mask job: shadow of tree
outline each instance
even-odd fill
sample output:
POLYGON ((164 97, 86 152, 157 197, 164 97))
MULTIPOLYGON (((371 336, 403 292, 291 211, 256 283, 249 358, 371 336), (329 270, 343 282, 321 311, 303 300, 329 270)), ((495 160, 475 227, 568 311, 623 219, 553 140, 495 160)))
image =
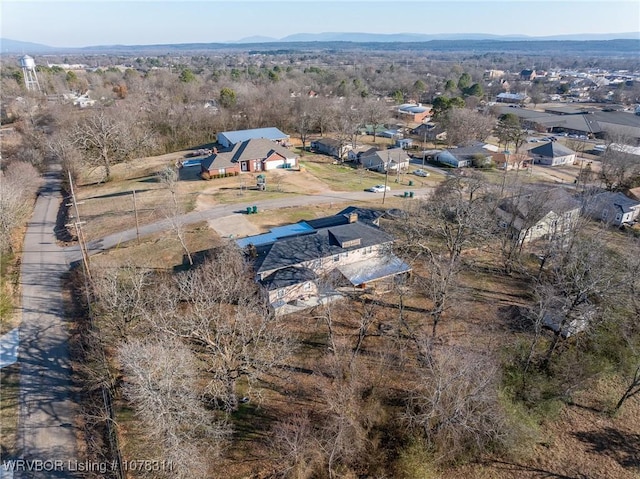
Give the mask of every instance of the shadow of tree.
POLYGON ((603 454, 615 460, 623 467, 640 471, 640 434, 630 433, 626 433, 616 429, 609 427, 603 430, 575 432, 573 434, 576 438, 590 446, 588 451, 602 455, 603 454))
MULTIPOLYGON (((527 472, 532 474, 525 477, 530 477, 560 479, 588 479, 588 476, 582 474, 574 475, 567 475, 562 473, 558 473, 540 468, 516 463, 496 460, 497 461, 492 461, 496 468, 515 472, 527 472)), ((522 477, 518 475, 517 477, 522 477)))

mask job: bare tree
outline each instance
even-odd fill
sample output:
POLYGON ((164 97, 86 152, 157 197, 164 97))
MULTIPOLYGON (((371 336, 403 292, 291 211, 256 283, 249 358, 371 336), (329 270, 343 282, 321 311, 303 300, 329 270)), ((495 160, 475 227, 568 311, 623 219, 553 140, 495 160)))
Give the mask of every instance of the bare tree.
POLYGON ((72 179, 74 182, 78 179, 82 162, 82 155, 74 143, 64 133, 56 133, 50 137, 47 145, 49 152, 54 159, 60 162, 64 173, 63 178, 68 177, 68 173, 71 173, 72 179))
POLYGON ((319 131, 322 137, 325 133, 325 132, 331 129, 335 123, 335 119, 333 102, 321 97, 314 99, 311 113, 315 125, 319 131))
POLYGON ((363 114, 364 120, 372 129, 373 142, 375 142, 378 128, 384 124, 389 119, 390 115, 389 108, 384 100, 379 98, 372 98, 366 100, 363 105, 363 114))
POLYGON ((246 385, 249 393, 259 396, 259 390, 253 390, 256 380, 273 371, 285 361, 293 351, 293 339, 281 329, 279 320, 269 308, 265 297, 253 280, 249 267, 238 248, 228 245, 217 252, 215 259, 209 260, 197 268, 179 275, 175 279, 174 293, 166 293, 165 304, 159 303, 148 319, 154 328, 188 342, 201 360, 208 379, 207 393, 215 403, 230 411, 237 409, 238 401, 236 386, 241 378, 246 385))
POLYGON ((639 363, 634 372, 628 382, 627 387, 614 408, 614 411, 618 411, 624 404, 627 400, 639 394, 640 394, 640 365, 639 363))
POLYGON ((118 111, 102 109, 94 111, 76 123, 71 136, 74 144, 84 153, 87 164, 94 166, 100 166, 104 169, 106 182, 111 179, 111 168, 113 164, 127 160, 135 153, 141 151, 147 146, 150 136, 143 124, 127 112, 120 110, 118 111))
POLYGON ((491 447, 500 447, 506 443, 510 433, 507 420, 498 397, 498 369, 489 358, 472 353, 451 348, 439 352, 416 371, 417 383, 409 395, 406 414, 406 420, 410 427, 422 434, 430 447, 434 450, 436 462, 441 464, 455 462, 461 459, 477 456, 491 447))
POLYGON ((0 171, 0 252, 7 252, 12 250, 12 236, 19 225, 26 220, 36 196, 36 191, 41 182, 39 174, 35 167, 29 163, 17 161, 10 163, 4 171, 0 171))
POLYGON ((362 123, 363 119, 363 112, 359 109, 359 105, 351 102, 346 98, 338 103, 334 113, 335 117, 334 124, 337 139, 339 143, 339 151, 342 151, 343 147, 349 143, 355 149, 358 133, 358 129, 362 123))
MULTIPOLYGON (((600 177, 606 188, 611 191, 622 190, 631 186, 631 181, 640 174, 640 162, 635 156, 631 154, 630 149, 625 143, 616 143, 610 140, 610 142, 601 158, 601 166, 600 177)), ((618 141, 625 141, 623 138, 618 141)))
POLYGON ((270 446, 277 464, 279 474, 284 477, 300 479, 305 478, 311 478, 322 462, 322 455, 320 451, 320 445, 311 418, 303 413, 296 413, 292 417, 277 422, 270 434, 270 446))
POLYGON ((171 224, 172 229, 176 235, 186 255, 190 265, 193 265, 193 259, 187 244, 185 230, 180 217, 183 211, 178 201, 177 192, 177 185, 179 177, 178 171, 170 166, 168 166, 159 173, 160 181, 165 185, 171 196, 171 200, 166 215, 171 224))
POLYGON ((447 143, 450 145, 464 145, 474 141, 483 141, 487 139, 492 132, 496 123, 494 118, 490 116, 482 114, 472 110, 459 108, 454 108, 447 111, 443 120, 443 126, 447 132, 447 143))
POLYGON ((94 313, 101 323, 101 333, 104 339, 111 345, 124 341, 134 333, 150 307, 149 302, 154 301, 149 292, 154 282, 151 271, 139 268, 132 264, 127 264, 121 267, 95 269, 92 273, 94 295, 96 299, 96 307, 94 313))
POLYGON ((306 144, 312 129, 313 123, 312 102, 313 100, 306 97, 299 97, 295 99, 293 108, 292 121, 294 130, 297 132, 302 144, 302 154, 304 155, 306 148, 306 144))
POLYGON ((487 227, 491 224, 489 203, 486 196, 486 183, 480 173, 467 177, 458 177, 450 178, 440 185, 429 199, 421 203, 408 215, 405 232, 409 237, 409 243, 419 257, 425 258, 430 277, 426 280, 425 292, 432 301, 431 315, 433 322, 432 334, 435 338, 438 325, 447 306, 454 284, 455 277, 460 267, 460 260, 463 249, 470 246, 486 236, 491 230, 487 227))
POLYGON ((599 320, 604 310, 606 296, 619 286, 614 257, 600 238, 576 234, 567 241, 565 248, 559 251, 540 282, 549 286, 542 290, 549 297, 540 304, 552 304, 552 311, 544 320, 553 330, 553 335, 542 361, 542 368, 548 367, 561 340, 574 333, 581 324, 591 326, 599 320))
POLYGON ((137 415, 144 424, 147 437, 161 447, 161 458, 172 465, 172 471, 163 471, 167 476, 184 478, 205 476, 207 471, 207 458, 218 455, 230 429, 224 420, 212 421, 211 415, 202 402, 198 384, 199 377, 197 359, 190 349, 177 340, 145 342, 138 340, 132 340, 121 345, 118 350, 118 359, 125 376, 124 394, 134 407, 137 415), (205 450, 201 445, 204 441, 211 446, 205 450))

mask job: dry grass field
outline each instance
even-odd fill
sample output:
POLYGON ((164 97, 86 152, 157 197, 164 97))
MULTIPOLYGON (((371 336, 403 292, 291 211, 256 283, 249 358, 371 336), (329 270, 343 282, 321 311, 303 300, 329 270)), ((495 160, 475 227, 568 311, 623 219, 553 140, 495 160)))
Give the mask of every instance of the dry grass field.
MULTIPOLYGON (((530 437, 508 457, 499 457, 488 453, 478 462, 441 469, 426 467, 421 478, 535 479, 549 477, 572 479, 584 478, 629 479, 640 477, 640 400, 630 400, 617 416, 605 412, 622 392, 621 382, 612 377, 594 378, 572 396, 572 401, 533 423, 530 437)), ((319 418, 327 411, 320 394, 330 386, 327 375, 328 335, 323 310, 319 307, 284 317, 283 327, 290 336, 298 339, 298 349, 281 373, 262 378, 259 395, 254 396, 231 417, 235 433, 222 458, 211 465, 211 476, 236 479, 274 477, 278 468, 271 442, 273 426, 283 419, 302 413, 319 418)), ((523 331, 508 312, 515 306, 525 305, 529 299, 531 284, 524 278, 504 275, 494 268, 499 262, 496 250, 487 245, 481 249, 466 252, 463 258, 467 267, 460 278, 460 287, 455 293, 439 327, 437 344, 503 361, 504 349, 522 339, 523 331)), ((348 298, 331 306, 336 336, 345 344, 354 344, 358 335, 357 319, 367 306, 374 318, 370 332, 363 340, 361 360, 377 390, 387 391, 384 406, 369 404, 372 410, 359 411, 399 423, 404 413, 403 405, 394 401, 394 392, 404 390, 416 380, 411 374, 412 353, 401 349, 402 341, 389 339, 378 326, 398 324, 400 311, 398 292, 348 298)), ((329 158, 305 154, 303 171, 272 172, 268 179, 270 187, 265 193, 248 190, 242 176, 210 181, 184 181, 179 184, 181 204, 185 210, 205 208, 236 201, 283 197, 289 194, 320 193, 339 190, 356 191, 383 181, 383 175, 334 164, 329 158)), ((151 161, 139 172, 119 172, 122 179, 103 185, 84 185, 80 190, 85 218, 97 225, 89 232, 92 238, 133 225, 131 190, 140 188, 139 206, 146 216, 139 218, 146 223, 162 218, 160 206, 168 197, 155 178, 155 172, 173 160, 171 156, 151 161)), ((130 242, 92 258, 92 265, 97 268, 128 264, 162 270, 182 264, 184 251, 170 232, 130 242)), ((330 202, 322 205, 300 207, 295 205, 247 216, 246 220, 258 231, 302 220, 334 214, 350 204, 330 202)), ((124 401, 118 401, 118 427, 125 459, 152 453, 141 446, 144 429, 124 401)), ((415 330, 430 328, 429 300, 414 286, 403 297, 403 320, 415 330)), ((224 241, 203 222, 187 228, 187 245, 192 252, 213 248, 224 241)), ((392 189, 401 191, 409 180, 421 180, 431 187, 443 179, 437 174, 425 179, 407 175, 392 189)), ((398 458, 379 457, 369 459, 382 470, 398 458)), ((403 206, 403 199, 390 194, 384 208, 403 206)), ((380 196, 372 195, 370 202, 358 206, 381 207, 380 196)), ((607 231, 611 244, 620 241, 619 232, 607 231)), ((570 177, 575 169, 569 167, 557 174, 570 177)), ((500 171, 490 174, 495 183, 501 180, 500 171)), ((427 275, 417 264, 413 275, 427 275)), ((249 393, 241 382, 237 393, 249 393)), ((531 181, 542 181, 542 177, 535 174, 531 181)), ((547 177, 543 180, 552 184, 555 178, 547 177)), ((389 221, 384 227, 394 227, 389 221)))

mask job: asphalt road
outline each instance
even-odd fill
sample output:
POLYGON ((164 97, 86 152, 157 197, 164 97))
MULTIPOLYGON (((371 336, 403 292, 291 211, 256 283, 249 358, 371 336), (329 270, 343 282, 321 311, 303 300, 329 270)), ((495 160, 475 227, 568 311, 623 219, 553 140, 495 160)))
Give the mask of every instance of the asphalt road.
POLYGON ((23 249, 21 271, 22 305, 22 320, 20 328, 20 342, 18 359, 20 364, 20 393, 18 435, 19 458, 29 461, 31 471, 14 471, 14 478, 60 478, 75 477, 66 466, 76 460, 76 440, 74 426, 77 409, 74 401, 68 345, 69 333, 62 300, 61 281, 63 273, 68 270, 68 263, 64 252, 56 243, 54 232, 60 200, 60 183, 58 171, 51 171, 44 176, 45 183, 36 202, 32 217, 27 227, 23 249), (65 466, 56 467, 54 463, 44 461, 58 461, 65 466))
MULTIPOLYGON (((220 205, 201 211, 196 211, 182 215, 176 221, 181 225, 187 225, 222 218, 234 214, 244 214, 248 206, 256 205, 259 211, 263 211, 295 206, 299 207, 318 204, 322 204, 367 201, 377 198, 382 206, 383 193, 374 193, 362 191, 356 192, 333 192, 314 195, 301 195, 293 194, 282 198, 260 201, 254 201, 250 203, 240 203, 220 205)), ((122 231, 88 243, 87 248, 90 255, 113 248, 120 244, 136 239, 136 230, 134 228, 122 231)), ((139 227, 140 237, 172 229, 172 224, 168 219, 139 227)), ((69 254, 68 259, 74 263, 82 260, 78 245, 66 248, 69 254)), ((430 193, 434 188, 428 188, 412 189, 416 197, 420 197, 430 193)), ((387 192, 387 199, 392 195, 397 195, 401 193, 397 191, 387 192)))

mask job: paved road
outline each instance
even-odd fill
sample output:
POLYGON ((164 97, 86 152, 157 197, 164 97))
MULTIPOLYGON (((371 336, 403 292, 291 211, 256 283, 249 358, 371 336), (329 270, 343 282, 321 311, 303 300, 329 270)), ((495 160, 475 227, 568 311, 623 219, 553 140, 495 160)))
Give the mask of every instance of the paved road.
MULTIPOLYGON (((18 450, 21 459, 32 461, 61 461, 65 464, 76 459, 76 442, 74 425, 77 409, 73 399, 68 343, 68 325, 64 313, 61 289, 61 276, 69 268, 64 251, 57 246, 54 231, 60 200, 59 171, 51 171, 44 176, 45 184, 37 200, 33 214, 26 231, 21 267, 22 315, 19 352, 20 372, 20 405, 18 435, 18 450)), ((74 477, 66 471, 42 471, 16 472, 14 476, 18 478, 51 478, 74 477)))
MULTIPOLYGON (((332 192, 313 195, 303 195, 293 194, 285 197, 269 200, 230 204, 216 206, 202 211, 196 211, 182 215, 177 220, 182 225, 188 225, 203 221, 214 220, 234 214, 243 214, 248 206, 257 205, 260 211, 296 206, 301 207, 316 204, 343 203, 347 202, 370 201, 377 198, 382 206, 382 193, 360 192, 332 192)), ((88 243, 89 254, 93 254, 110 249, 122 243, 136 239, 136 230, 134 228, 114 234, 105 237, 88 243)), ((139 227, 141 237, 169 230, 173 227, 168 219, 139 227)), ((73 246, 66 249, 69 253, 69 260, 73 262, 81 261, 81 255, 77 246, 73 246)), ((431 192, 433 188, 411 189, 417 197, 423 196, 431 192)), ((392 195, 397 195, 401 193, 397 191, 387 192, 387 199, 392 195)))

